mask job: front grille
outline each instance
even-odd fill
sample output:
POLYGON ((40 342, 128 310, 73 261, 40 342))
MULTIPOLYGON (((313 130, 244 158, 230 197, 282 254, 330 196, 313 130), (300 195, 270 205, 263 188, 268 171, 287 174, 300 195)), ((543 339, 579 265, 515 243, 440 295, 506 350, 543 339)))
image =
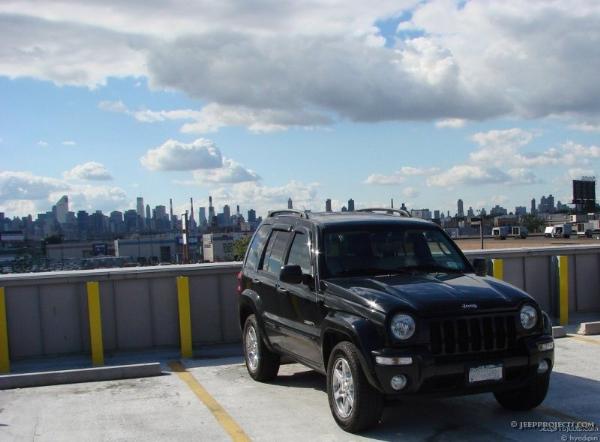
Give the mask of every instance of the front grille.
POLYGON ((433 355, 454 355, 483 352, 490 352, 508 350, 516 347, 516 314, 505 314, 503 315, 492 315, 433 320, 430 323, 430 350, 433 355))

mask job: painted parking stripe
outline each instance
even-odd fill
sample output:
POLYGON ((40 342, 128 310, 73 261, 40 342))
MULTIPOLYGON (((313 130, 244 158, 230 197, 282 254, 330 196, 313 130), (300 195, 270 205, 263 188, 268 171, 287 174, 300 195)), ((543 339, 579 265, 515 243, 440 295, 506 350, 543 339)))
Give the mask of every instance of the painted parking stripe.
POLYGON ((584 337, 571 334, 567 334, 566 337, 574 339, 579 341, 597 345, 600 345, 600 341, 584 337))
POLYGON ((228 434, 234 442, 243 442, 251 440, 237 423, 226 411, 204 388, 191 373, 190 374, 179 361, 172 361, 168 365, 175 374, 184 382, 209 410, 222 427, 228 434))

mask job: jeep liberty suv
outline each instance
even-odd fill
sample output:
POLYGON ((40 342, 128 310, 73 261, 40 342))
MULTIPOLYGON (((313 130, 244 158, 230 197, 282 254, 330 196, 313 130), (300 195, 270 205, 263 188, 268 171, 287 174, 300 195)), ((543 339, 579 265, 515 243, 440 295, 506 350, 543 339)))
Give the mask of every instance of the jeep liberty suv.
POLYGON ((272 211, 253 235, 239 276, 239 314, 247 371, 253 379, 264 382, 275 379, 281 363, 295 361, 326 375, 327 393, 332 414, 338 425, 346 431, 357 432, 378 424, 385 399, 396 399, 413 395, 460 395, 491 392, 502 406, 511 410, 525 410, 538 406, 545 398, 554 361, 554 347, 550 320, 532 297, 514 286, 486 275, 485 260, 476 260, 471 264, 447 234, 434 223, 413 218, 404 211, 389 209, 365 209, 346 213, 314 213, 289 210, 272 211))

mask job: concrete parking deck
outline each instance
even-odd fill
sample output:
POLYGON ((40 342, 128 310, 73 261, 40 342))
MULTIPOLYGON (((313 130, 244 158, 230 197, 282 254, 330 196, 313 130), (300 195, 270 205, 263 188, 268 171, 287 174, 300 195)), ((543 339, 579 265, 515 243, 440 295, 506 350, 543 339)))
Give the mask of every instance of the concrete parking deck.
POLYGON ((520 423, 590 421, 600 426, 600 336, 577 336, 556 340, 556 365, 548 397, 542 406, 532 412, 514 413, 501 409, 490 394, 456 398, 407 400, 387 406, 381 425, 373 430, 358 436, 345 433, 338 428, 331 417, 326 397, 324 377, 297 364, 283 366, 276 381, 269 384, 256 383, 249 378, 239 356, 209 358, 184 361, 187 379, 183 379, 180 373, 172 373, 167 360, 163 362, 164 375, 160 377, 0 391, 0 440, 42 440, 242 440, 246 437, 252 440, 330 441, 339 440, 546 440, 555 441, 600 440, 600 432, 586 432, 540 431, 536 429, 519 429, 520 423), (204 393, 198 394, 198 385, 204 393))

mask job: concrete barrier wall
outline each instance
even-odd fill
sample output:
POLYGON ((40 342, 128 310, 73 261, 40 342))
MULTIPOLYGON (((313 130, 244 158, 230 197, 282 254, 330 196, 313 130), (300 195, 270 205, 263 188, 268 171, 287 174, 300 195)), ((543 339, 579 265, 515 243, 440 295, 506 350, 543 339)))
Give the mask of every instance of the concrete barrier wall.
POLYGON ((236 274, 240 269, 240 263, 211 264, 58 272, 32 274, 0 275, 0 287, 4 287, 10 356, 11 360, 34 357, 91 352, 86 285, 87 281, 99 281, 103 345, 106 353, 121 351, 179 346, 180 338, 176 276, 189 277, 192 338, 194 344, 237 342, 240 338, 237 314, 236 274))
MULTIPOLYGON (((0 275, 0 287, 4 287, 10 359, 15 360, 32 357, 90 353, 90 336, 86 286, 87 281, 99 281, 103 345, 105 353, 180 346, 180 329, 176 277, 185 275, 189 278, 192 339, 194 345, 233 342, 240 340, 237 312, 236 274, 240 269, 240 263, 210 264, 185 265, 8 275, 0 275)), ((558 307, 556 256, 565 255, 569 257, 569 303, 571 312, 600 311, 600 246, 575 246, 570 248, 506 249, 465 252, 469 259, 479 257, 504 260, 504 280, 525 290, 537 299, 545 310, 556 316, 558 307)))

